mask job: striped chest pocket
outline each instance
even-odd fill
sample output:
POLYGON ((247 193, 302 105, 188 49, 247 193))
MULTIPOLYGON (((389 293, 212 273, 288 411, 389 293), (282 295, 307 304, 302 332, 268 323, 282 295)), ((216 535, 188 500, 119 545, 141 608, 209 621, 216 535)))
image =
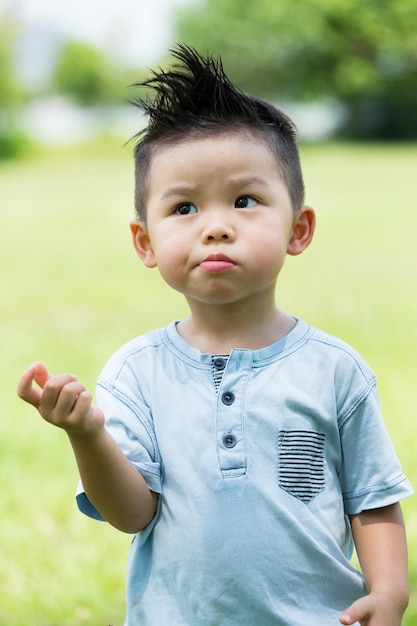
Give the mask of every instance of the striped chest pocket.
POLYGON ((279 453, 278 457, 279 467, 279 486, 286 491, 303 502, 308 503, 325 488, 324 454, 325 434, 317 431, 303 430, 280 430, 279 435, 279 453))

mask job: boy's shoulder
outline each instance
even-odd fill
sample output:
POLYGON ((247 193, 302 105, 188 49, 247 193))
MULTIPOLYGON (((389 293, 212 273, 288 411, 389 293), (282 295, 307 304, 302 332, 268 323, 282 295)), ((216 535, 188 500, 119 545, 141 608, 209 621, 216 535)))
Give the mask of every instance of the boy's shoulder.
POLYGON ((158 328, 132 338, 122 345, 111 355, 101 373, 100 378, 106 377, 109 381, 117 379, 122 369, 129 368, 130 364, 142 359, 149 364, 153 353, 168 343, 166 328, 158 328))
POLYGON ((116 350, 112 356, 112 358, 121 358, 138 353, 147 348, 154 348, 166 343, 166 328, 156 328, 134 337, 124 343, 116 350))
POLYGON ((281 340, 283 348, 282 352, 286 355, 287 352, 291 353, 300 351, 305 356, 305 350, 312 354, 322 355, 326 358, 345 361, 355 363, 361 366, 365 364, 364 356, 354 347, 341 338, 318 327, 310 325, 300 318, 293 316, 293 318, 296 322, 295 328, 285 337, 281 340))
POLYGON ((318 328, 310 327, 311 332, 308 340, 309 352, 311 353, 313 363, 324 371, 332 371, 334 379, 337 385, 349 384, 353 382, 353 379, 362 380, 366 387, 373 387, 376 383, 376 376, 374 371, 359 351, 350 344, 338 337, 318 328))
POLYGON ((317 348, 320 349, 327 350, 326 349, 338 351, 358 360, 363 360, 362 356, 358 350, 345 340, 322 329, 317 327, 310 326, 311 334, 310 339, 317 344, 317 348))

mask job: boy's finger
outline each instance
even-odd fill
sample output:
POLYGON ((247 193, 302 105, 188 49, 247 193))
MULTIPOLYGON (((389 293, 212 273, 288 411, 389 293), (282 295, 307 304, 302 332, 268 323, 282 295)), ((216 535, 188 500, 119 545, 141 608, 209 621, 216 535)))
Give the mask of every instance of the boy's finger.
POLYGON ((38 362, 34 364, 35 369, 35 373, 34 380, 39 386, 42 390, 46 383, 52 376, 47 370, 43 364, 39 362, 38 362))
POLYGON ((57 403, 59 402, 61 406, 60 410, 65 410, 69 408, 66 405, 69 395, 71 407, 74 402, 74 398, 71 400, 72 395, 71 390, 71 383, 77 383, 77 379, 73 375, 67 374, 61 374, 54 376, 50 376, 46 371, 38 378, 37 376, 35 380, 39 385, 43 384, 43 388, 40 394, 40 403, 37 407, 44 418, 50 420, 45 416, 57 408, 57 403), (45 381, 45 373, 48 377, 45 381), (61 403, 63 399, 64 404, 61 403))
POLYGON ((28 367, 22 375, 19 381, 17 389, 17 393, 20 398, 38 408, 41 400, 42 393, 40 390, 33 387, 33 382, 38 382, 37 377, 42 383, 44 380, 44 374, 42 368, 46 373, 45 366, 39 367, 40 364, 35 363, 28 367), (38 370, 41 372, 39 377, 38 370))
POLYGON ((57 377, 57 381, 63 380, 63 384, 59 384, 53 391, 58 391, 58 395, 55 393, 49 393, 49 389, 47 400, 45 400, 45 395, 42 402, 42 408, 49 411, 50 411, 56 408, 60 415, 70 415, 74 410, 80 395, 85 391, 85 387, 80 383, 72 378, 60 376, 61 377, 57 377))

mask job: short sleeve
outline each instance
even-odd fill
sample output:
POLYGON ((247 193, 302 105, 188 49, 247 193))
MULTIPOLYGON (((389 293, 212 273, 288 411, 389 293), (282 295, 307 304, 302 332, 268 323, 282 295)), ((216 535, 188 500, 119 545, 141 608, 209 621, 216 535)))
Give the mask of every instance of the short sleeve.
POLYGON ((341 420, 340 431, 343 459, 341 473, 341 483, 345 509, 346 514, 353 515, 368 509, 372 509, 387 506, 413 494, 413 490, 404 474, 381 416, 377 389, 375 384, 366 396, 341 420))
MULTIPOLYGON (((104 377, 100 377, 97 384, 96 393, 96 403, 102 410, 105 416, 105 427, 116 442, 126 457, 137 469, 143 477, 149 489, 159 494, 162 492, 161 461, 151 415, 149 410, 144 403, 140 403, 140 394, 137 399, 125 394, 123 390, 107 381, 104 377)), ((88 516, 98 520, 104 520, 88 499, 80 482, 76 494, 77 504, 80 510, 88 516)))

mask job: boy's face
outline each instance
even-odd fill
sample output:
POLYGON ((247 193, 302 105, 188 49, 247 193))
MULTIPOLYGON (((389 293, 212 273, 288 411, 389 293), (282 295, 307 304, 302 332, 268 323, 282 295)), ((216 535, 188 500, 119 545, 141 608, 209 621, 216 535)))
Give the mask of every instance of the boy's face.
POLYGON ((279 172, 277 163, 269 147, 253 135, 241 132, 235 132, 212 137, 192 138, 158 149, 152 159, 149 174, 146 225, 134 219, 131 225, 136 250, 147 267, 158 266, 162 276, 169 285, 186 296, 188 301, 215 304, 241 303, 246 299, 267 296, 275 297, 275 283, 287 254, 299 254, 310 242, 314 229, 314 212, 307 206, 294 213, 288 191, 279 172))

